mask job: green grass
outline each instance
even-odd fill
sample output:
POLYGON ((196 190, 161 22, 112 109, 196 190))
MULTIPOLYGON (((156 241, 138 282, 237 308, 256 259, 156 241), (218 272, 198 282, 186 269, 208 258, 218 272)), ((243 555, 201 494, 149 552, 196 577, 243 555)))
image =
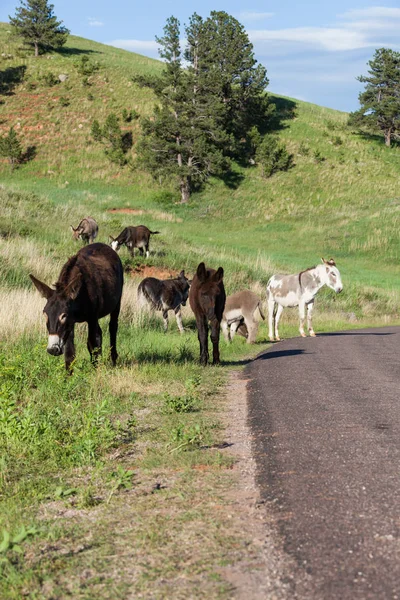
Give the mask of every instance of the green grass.
MULTIPOLYGON (((282 115, 280 135, 296 158, 294 168, 264 180, 257 167, 234 167, 240 184, 213 180, 184 207, 174 203, 170 187, 162 188, 144 173, 111 164, 90 137, 91 121, 114 111, 121 115, 124 108, 148 115, 154 102, 150 92, 130 84, 133 73, 157 73, 162 64, 141 56, 71 36, 65 51, 36 58, 18 50, 4 23, 0 27, 0 45, 14 58, 1 60, 0 71, 24 65, 26 77, 7 95, 0 95, 0 132, 13 125, 23 138, 25 147, 36 146, 36 158, 10 173, 7 163, 1 163, 0 288, 0 526, 7 531, 3 551, 0 538, 0 584, 4 598, 19 598, 29 591, 31 598, 124 598, 128 592, 143 597, 187 598, 200 590, 206 599, 230 595, 215 566, 244 558, 246 535, 235 524, 235 511, 223 491, 232 488, 231 460, 215 445, 225 437, 220 424, 223 409, 219 397, 230 368, 238 368, 245 358, 266 347, 266 324, 261 324, 256 347, 249 349, 239 337, 229 346, 221 342, 222 367, 202 369, 197 362, 199 350, 193 317, 187 308, 184 315, 185 335, 180 336, 173 320, 166 336, 159 318, 138 318, 135 287, 147 267, 174 273, 184 268, 191 277, 201 259, 212 267, 224 266, 227 293, 250 287, 264 298, 266 281, 276 271, 295 272, 317 263, 321 256, 337 259, 345 290, 338 296, 325 289, 317 297, 314 325, 317 332, 398 322, 400 294, 399 237, 400 184, 400 148, 387 149, 381 141, 361 138, 346 128, 347 114, 274 95, 272 99, 282 115), (89 365, 84 326, 78 328, 78 359, 73 377, 66 377, 62 361, 45 354, 46 335, 41 314, 44 302, 33 290, 28 276, 31 272, 49 284, 55 281, 62 265, 77 249, 68 227, 90 213, 100 223, 99 240, 105 242, 127 225, 142 223, 162 233, 152 238, 150 259, 131 259, 124 248, 120 253, 127 276, 118 342, 120 357, 117 369, 110 368, 105 337, 104 357, 96 371, 89 365), (84 52, 101 65, 85 87, 74 64, 84 52), (42 81, 44 73, 68 73, 68 82, 49 87, 42 81), (295 101, 294 118, 283 118, 285 107, 292 109, 295 101), (109 211, 113 208, 140 211, 133 214, 109 211), (69 97, 69 106, 61 106, 59 96, 69 97)), ((284 337, 297 335, 297 311, 284 311, 281 332, 284 337)), ((140 130, 137 121, 126 125, 136 142, 140 130)))

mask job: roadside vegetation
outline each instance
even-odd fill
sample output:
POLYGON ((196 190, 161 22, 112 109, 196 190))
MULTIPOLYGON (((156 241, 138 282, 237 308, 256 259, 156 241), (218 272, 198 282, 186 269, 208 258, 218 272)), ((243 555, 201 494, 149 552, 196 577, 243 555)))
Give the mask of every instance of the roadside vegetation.
MULTIPOLYGON (((250 349, 240 337, 230 346, 221 341, 222 367, 202 369, 198 364, 199 349, 193 317, 187 307, 184 312, 185 335, 180 336, 173 318, 165 335, 159 316, 139 315, 136 304, 136 286, 145 275, 167 277, 184 269, 191 277, 200 261, 224 268, 227 293, 250 287, 264 299, 267 280, 274 271, 295 272, 333 255, 343 276, 344 292, 338 296, 325 289, 317 297, 314 322, 316 331, 398 322, 400 283, 398 231, 400 215, 399 147, 386 148, 382 139, 356 133, 347 127, 347 115, 295 100, 270 95, 275 108, 275 129, 288 151, 278 156, 291 168, 265 176, 271 165, 267 151, 259 165, 233 165, 229 178, 210 179, 203 191, 194 193, 185 207, 176 188, 154 182, 144 171, 132 168, 142 117, 152 113, 155 98, 150 90, 132 82, 134 75, 159 75, 162 65, 144 57, 70 36, 61 50, 36 58, 15 44, 6 24, 0 26, 0 39, 7 55, 0 59, 0 132, 4 137, 13 126, 23 147, 35 148, 35 159, 20 163, 11 173, 7 157, 1 162, 0 285, 0 528, 0 585, 4 598, 62 598, 191 597, 215 598, 230 594, 222 569, 256 552, 236 519, 238 509, 225 493, 236 484, 231 459, 225 448, 223 387, 228 373, 266 346, 266 325, 261 323, 256 346, 250 349), (42 298, 35 292, 27 274, 32 273, 49 284, 55 281, 63 263, 81 246, 73 241, 68 227, 90 214, 100 226, 98 241, 106 242, 125 226, 143 224, 162 233, 152 239, 150 259, 131 259, 124 248, 120 253, 126 274, 118 346, 120 357, 117 369, 110 368, 105 335, 104 355, 97 371, 90 366, 84 327, 78 328, 76 369, 72 378, 65 375, 63 362, 47 355, 42 298), (118 118, 111 123, 117 136, 129 134, 133 145, 123 149, 124 162, 110 161, 104 150, 114 150, 103 129, 111 112, 118 118), (92 138, 94 119, 98 119, 102 144, 92 138)), ((297 312, 284 311, 281 334, 297 335, 297 312)))

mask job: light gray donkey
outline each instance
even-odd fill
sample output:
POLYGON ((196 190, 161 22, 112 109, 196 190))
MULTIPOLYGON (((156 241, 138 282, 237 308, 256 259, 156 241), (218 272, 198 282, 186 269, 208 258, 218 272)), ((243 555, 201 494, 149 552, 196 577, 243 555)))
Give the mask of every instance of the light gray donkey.
POLYGON ((76 240, 80 239, 86 243, 93 243, 98 234, 98 225, 96 221, 91 217, 87 217, 82 219, 76 229, 72 225, 70 226, 74 239, 76 240))
POLYGON ((306 337, 304 329, 306 306, 307 308, 307 323, 310 336, 315 337, 315 333, 312 326, 312 313, 316 294, 325 284, 337 293, 342 291, 343 287, 340 273, 333 259, 326 261, 322 258, 322 264, 305 270, 299 273, 290 275, 275 275, 271 277, 267 285, 267 298, 269 317, 269 341, 279 340, 278 324, 284 307, 299 307, 300 325, 300 336, 306 337))
POLYGON ((227 341, 231 341, 237 332, 247 338, 247 343, 254 343, 255 341, 258 329, 258 324, 254 317, 257 308, 263 321, 265 317, 261 309, 261 300, 256 294, 249 290, 243 290, 227 297, 221 325, 224 336, 227 341))

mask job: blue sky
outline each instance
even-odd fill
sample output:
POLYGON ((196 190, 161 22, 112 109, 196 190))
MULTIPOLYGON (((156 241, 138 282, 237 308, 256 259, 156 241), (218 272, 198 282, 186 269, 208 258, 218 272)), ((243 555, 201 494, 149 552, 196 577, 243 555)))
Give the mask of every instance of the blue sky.
MULTIPOLYGON (((213 10, 224 10, 237 18, 245 27, 254 46, 256 58, 267 68, 270 81, 269 91, 346 111, 358 108, 358 94, 363 87, 354 77, 366 72, 368 60, 372 57, 375 47, 389 47, 400 51, 400 1, 385 0, 384 4, 379 5, 376 0, 339 0, 335 2, 286 0, 272 3, 259 0, 247 0, 246 5, 243 1, 229 0, 190 2, 179 0, 150 0, 143 2, 116 0, 53 0, 56 14, 74 34, 158 58, 157 47, 154 38, 161 35, 166 19, 174 14, 183 25, 194 11, 205 18, 213 10)), ((8 21, 8 15, 15 13, 16 0, 1 0, 0 21, 8 21)))

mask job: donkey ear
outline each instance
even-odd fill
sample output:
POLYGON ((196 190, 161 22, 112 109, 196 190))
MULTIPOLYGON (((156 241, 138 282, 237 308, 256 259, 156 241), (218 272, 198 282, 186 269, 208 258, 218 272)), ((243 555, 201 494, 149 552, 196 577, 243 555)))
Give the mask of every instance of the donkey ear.
POLYGON ((198 266, 197 268, 197 272, 196 273, 198 278, 202 283, 206 281, 207 277, 207 273, 206 268, 204 262, 201 262, 198 266))
POLYGON ((29 276, 31 280, 41 295, 48 300, 51 296, 52 297, 55 292, 55 290, 54 290, 36 278, 31 274, 29 274, 29 276))
POLYGON ((73 226, 71 225, 70 224, 70 228, 73 233, 75 230, 73 226))
POLYGON ((81 288, 82 282, 82 275, 79 273, 66 287, 63 291, 62 290, 63 295, 72 300, 75 300, 78 295, 81 288))
POLYGON ((182 278, 186 277, 185 276, 185 271, 183 270, 179 273, 179 277, 182 278))
POLYGON ((219 267, 215 274, 214 272, 213 278, 212 276, 214 282, 220 283, 222 281, 224 273, 224 269, 221 267, 219 267))
POLYGON ((115 238, 113 236, 109 235, 109 239, 112 241, 115 241, 115 238))
POLYGON ((321 260, 323 264, 326 264, 326 262, 324 258, 322 257, 321 256, 321 260))

